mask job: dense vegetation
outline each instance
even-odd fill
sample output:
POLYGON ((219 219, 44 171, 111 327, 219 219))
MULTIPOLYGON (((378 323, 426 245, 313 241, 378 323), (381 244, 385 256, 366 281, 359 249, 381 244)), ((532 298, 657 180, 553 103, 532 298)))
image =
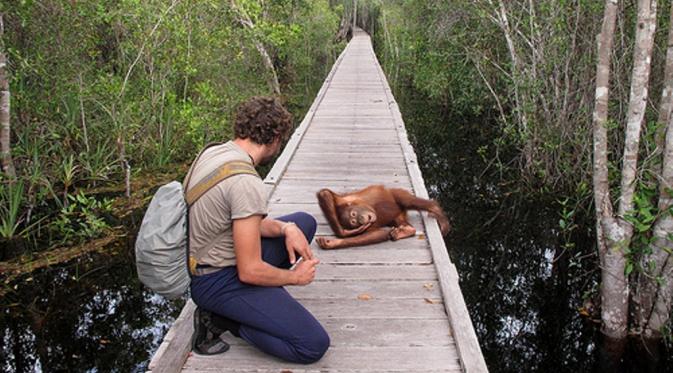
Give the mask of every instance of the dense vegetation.
POLYGON ((81 190, 108 185, 122 185, 160 170, 177 170, 176 164, 187 163, 205 143, 230 139, 232 114, 240 102, 254 95, 278 94, 300 121, 344 43, 335 41, 343 6, 322 1, 159 1, 36 1, 1 2, 0 13, 4 15, 4 33, 0 47, 6 53, 11 96, 11 138, 12 154, 18 180, 3 179, 0 195, 0 243, 13 242, 22 238, 51 246, 77 242, 100 234, 106 223, 101 217, 110 209, 109 201, 94 198, 81 190))
MULTIPOLYGON (((360 2, 359 22, 373 34, 378 54, 397 95, 402 99, 409 86, 449 112, 460 115, 494 114, 498 118, 500 134, 483 154, 496 157, 495 161, 509 162, 507 158, 497 159, 498 150, 515 149, 518 155, 515 163, 499 164, 525 177, 524 181, 531 192, 552 192, 586 198, 590 196, 591 174, 591 119, 594 99, 596 64, 596 36, 600 31, 604 3, 594 1, 520 1, 504 2, 508 26, 501 24, 499 1, 450 1, 421 0, 412 2, 400 1, 383 2, 377 1, 360 2)), ((614 75, 611 95, 614 99, 610 109, 612 118, 624 118, 628 100, 634 32, 635 6, 632 1, 621 2, 618 29, 621 33, 613 54, 614 75)), ((653 149, 653 137, 658 111, 657 105, 662 89, 670 2, 661 3, 652 66, 650 103, 647 113, 647 141, 643 150, 646 160, 653 149)), ((612 125, 613 149, 611 162, 618 168, 624 123, 614 119, 612 125)), ((450 130, 450 123, 437 123, 437 131, 450 130)), ((652 164, 644 164, 644 174, 652 164)))

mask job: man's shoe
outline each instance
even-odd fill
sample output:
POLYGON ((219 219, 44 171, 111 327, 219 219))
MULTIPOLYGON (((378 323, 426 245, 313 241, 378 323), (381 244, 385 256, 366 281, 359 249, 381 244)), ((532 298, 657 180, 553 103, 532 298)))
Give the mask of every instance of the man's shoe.
POLYGON ((233 320, 215 313, 210 313, 210 322, 209 326, 217 330, 221 333, 228 331, 236 337, 240 338, 240 328, 241 324, 233 320))
POLYGON ((210 321, 210 312, 202 310, 197 307, 194 313, 193 321, 194 325, 194 331, 192 339, 192 350, 196 353, 202 355, 212 355, 226 352, 230 347, 227 343, 220 339, 222 332, 219 328, 213 327, 210 321))

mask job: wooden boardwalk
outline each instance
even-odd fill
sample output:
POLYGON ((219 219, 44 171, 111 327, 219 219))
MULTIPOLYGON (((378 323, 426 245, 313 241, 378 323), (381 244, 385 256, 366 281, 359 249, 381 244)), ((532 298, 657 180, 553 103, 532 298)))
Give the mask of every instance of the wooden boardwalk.
MULTIPOLYGON (((315 281, 306 287, 288 287, 289 291, 324 324, 331 338, 331 347, 321 361, 311 365, 290 364, 261 353, 242 340, 227 334, 225 338, 232 346, 228 352, 213 357, 189 354, 194 304, 189 301, 165 338, 149 366, 152 372, 180 371, 195 372, 217 371, 228 372, 483 372, 487 369, 459 287, 457 273, 448 256, 436 222, 424 214, 412 212, 409 218, 418 231, 416 237, 358 248, 324 251, 313 242, 312 248, 321 261, 315 281)), ((333 235, 317 204, 316 192, 325 186, 337 192, 351 191, 374 183, 405 188, 426 199, 427 192, 395 100, 373 51, 369 36, 359 29, 335 64, 308 113, 265 180, 269 190, 270 216, 277 216, 296 211, 307 211, 318 219, 318 235, 333 235)))

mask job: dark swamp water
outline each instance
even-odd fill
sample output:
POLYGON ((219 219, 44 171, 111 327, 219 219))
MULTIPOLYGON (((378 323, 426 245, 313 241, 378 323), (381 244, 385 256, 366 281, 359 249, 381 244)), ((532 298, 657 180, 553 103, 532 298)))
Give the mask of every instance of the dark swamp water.
MULTIPOLYGON (((578 314, 583 294, 598 284, 590 222, 575 221, 581 227, 568 236, 559 230, 560 206, 554 196, 528 200, 512 189, 514 184, 502 182, 495 168, 488 168, 477 150, 492 143, 494 131, 486 119, 450 119, 442 113, 426 106, 418 99, 402 104, 409 132, 416 148, 430 194, 439 199, 452 220, 453 230, 446 240, 452 260, 456 263, 461 277, 461 287, 489 368, 493 372, 595 372, 598 331, 592 323, 578 314), (569 242, 576 247, 564 251, 569 242)), ((170 324, 179 313, 184 301, 170 302, 143 289, 136 277, 133 259, 133 242, 131 238, 118 244, 109 254, 92 254, 63 265, 36 272, 8 285, 13 289, 0 299, 0 371, 14 372, 57 371, 82 372, 140 372, 145 370, 150 358, 170 324)), ((673 372, 669 363, 661 371, 673 372)))

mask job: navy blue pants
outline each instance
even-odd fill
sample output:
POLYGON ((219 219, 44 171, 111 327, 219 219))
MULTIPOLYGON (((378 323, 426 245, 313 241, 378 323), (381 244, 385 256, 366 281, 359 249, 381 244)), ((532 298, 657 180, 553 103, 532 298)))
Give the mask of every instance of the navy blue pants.
MULTIPOLYGON (((282 287, 263 287, 243 283, 239 280, 236 266, 230 266, 216 272, 200 276, 194 276, 191 283, 191 296, 197 306, 242 324, 239 331, 241 338, 265 352, 290 362, 306 364, 316 362, 323 356, 330 344, 329 336, 317 320, 282 287)), ((277 267, 288 269, 290 265, 284 237, 277 238, 262 238, 262 257, 264 261, 277 267)), ((295 222, 310 243, 313 238, 317 225, 315 219, 307 213, 299 212, 278 218, 278 220, 295 222)))

